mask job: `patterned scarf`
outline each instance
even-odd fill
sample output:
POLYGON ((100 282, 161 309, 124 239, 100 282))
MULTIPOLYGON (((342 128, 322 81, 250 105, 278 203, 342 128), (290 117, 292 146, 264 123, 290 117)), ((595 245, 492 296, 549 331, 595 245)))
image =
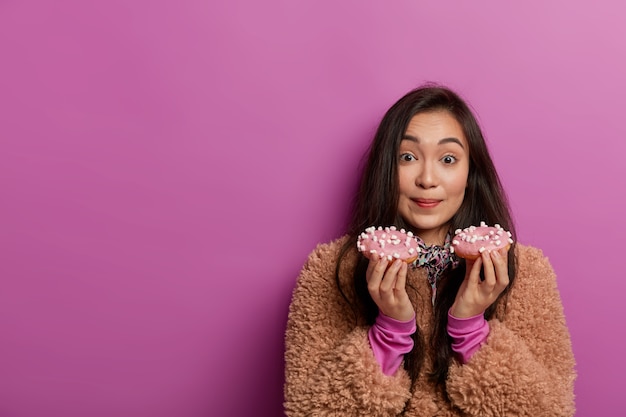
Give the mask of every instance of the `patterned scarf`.
POLYGON ((434 306, 437 290, 437 285, 443 275, 444 271, 449 267, 455 268, 459 265, 459 260, 455 255, 450 252, 450 248, 452 237, 448 232, 443 246, 436 245, 428 246, 418 237, 416 236, 420 250, 420 254, 417 260, 413 262, 413 267, 418 268, 426 268, 428 279, 432 289, 432 302, 434 306))

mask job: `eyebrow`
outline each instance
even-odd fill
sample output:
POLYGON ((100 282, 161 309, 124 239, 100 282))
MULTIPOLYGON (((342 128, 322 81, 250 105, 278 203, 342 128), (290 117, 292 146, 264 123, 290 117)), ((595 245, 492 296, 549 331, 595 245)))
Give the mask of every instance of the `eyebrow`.
MULTIPOLYGON (((458 138, 452 137, 447 137, 449 138, 444 138, 438 141, 439 145, 447 143, 456 143, 464 149, 465 149, 462 143, 458 138)), ((408 140, 416 143, 420 143, 420 139, 416 137, 411 135, 405 135, 401 138, 404 140, 408 140)))

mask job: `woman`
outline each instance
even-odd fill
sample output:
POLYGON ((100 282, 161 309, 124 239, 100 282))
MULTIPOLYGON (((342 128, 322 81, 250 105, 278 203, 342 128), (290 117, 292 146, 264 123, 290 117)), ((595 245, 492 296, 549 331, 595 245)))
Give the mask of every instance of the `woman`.
POLYGON ((497 251, 486 251, 475 261, 462 261, 449 252, 452 231, 481 223, 499 224, 516 236, 506 199, 477 120, 459 95, 444 87, 428 85, 409 92, 390 108, 380 123, 369 153, 346 237, 317 247, 304 266, 293 294, 286 334, 285 410, 288 416, 523 416, 572 416, 574 412, 574 360, 554 272, 540 250, 519 244, 497 251), (403 261, 369 260, 355 250, 358 235, 367 227, 392 225, 409 230, 421 239, 422 255, 414 265, 408 266, 403 261))

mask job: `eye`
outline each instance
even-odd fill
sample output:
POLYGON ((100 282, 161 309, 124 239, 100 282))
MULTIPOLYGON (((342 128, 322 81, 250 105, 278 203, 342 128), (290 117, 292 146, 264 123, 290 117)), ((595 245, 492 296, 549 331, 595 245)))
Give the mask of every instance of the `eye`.
POLYGON ((445 164, 452 164, 456 162, 457 161, 456 157, 455 157, 451 155, 446 155, 440 160, 445 164))
POLYGON ((405 162, 409 162, 414 161, 416 160, 415 156, 410 153, 402 153, 399 158, 400 158, 400 161, 405 162))

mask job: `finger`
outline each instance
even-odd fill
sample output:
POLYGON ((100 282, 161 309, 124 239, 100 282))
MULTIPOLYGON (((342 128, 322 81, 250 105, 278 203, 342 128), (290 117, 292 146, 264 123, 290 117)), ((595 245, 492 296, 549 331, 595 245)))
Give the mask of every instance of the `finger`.
POLYGON ((373 258, 368 258, 369 260, 368 266, 366 272, 366 277, 369 282, 370 278, 374 272, 374 270, 377 264, 380 260, 377 256, 373 258))
POLYGON ((400 291, 405 291, 407 275, 408 270, 408 266, 406 262, 402 262, 402 264, 398 273, 394 289, 400 291))
POLYGON ((483 258, 479 257, 472 261, 467 261, 466 267, 469 271, 469 275, 467 278, 468 285, 474 287, 479 285, 480 279, 480 273, 482 265, 482 259, 483 258))
POLYGON ((492 253, 485 250, 481 255, 483 262, 483 268, 484 280, 482 285, 487 291, 492 291, 496 283, 496 279, 493 262, 491 257, 492 253))
POLYGON ((377 257, 373 259, 370 259, 366 273, 366 278, 368 289, 371 295, 375 293, 373 292, 378 292, 385 271, 387 267, 388 262, 386 258, 381 259, 377 257))
POLYGON ((392 291, 396 283, 398 271, 399 271, 402 263, 405 263, 400 260, 395 260, 387 270, 384 275, 382 281, 380 285, 381 292, 388 293, 392 291))
POLYGON ((496 278, 497 283, 496 284, 500 290, 504 290, 509 283, 508 266, 508 262, 507 249, 504 248, 497 251, 492 252, 491 257, 494 266, 496 278))

